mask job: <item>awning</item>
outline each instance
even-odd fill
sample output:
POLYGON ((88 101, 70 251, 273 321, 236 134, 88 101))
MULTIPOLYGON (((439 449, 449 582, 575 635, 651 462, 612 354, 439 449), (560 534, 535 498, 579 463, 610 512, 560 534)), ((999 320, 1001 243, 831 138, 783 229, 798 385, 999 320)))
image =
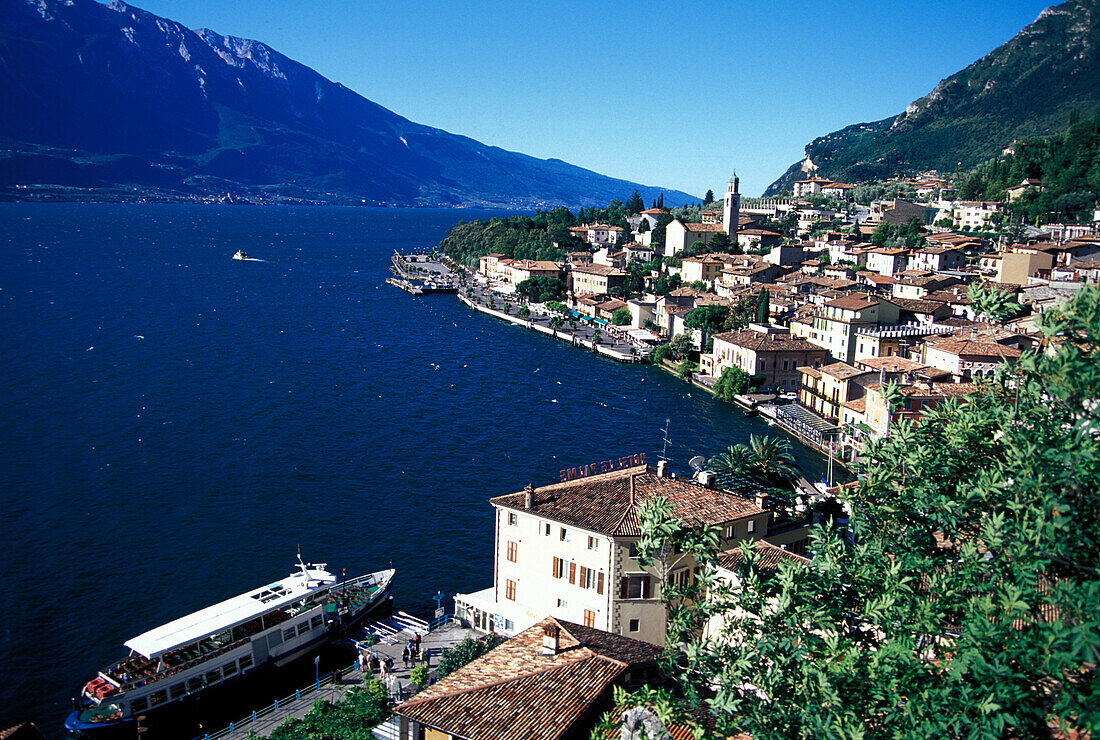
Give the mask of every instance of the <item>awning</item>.
POLYGON ((628 336, 638 341, 645 342, 655 342, 659 341, 659 337, 647 330, 643 329, 635 329, 627 332, 628 336))

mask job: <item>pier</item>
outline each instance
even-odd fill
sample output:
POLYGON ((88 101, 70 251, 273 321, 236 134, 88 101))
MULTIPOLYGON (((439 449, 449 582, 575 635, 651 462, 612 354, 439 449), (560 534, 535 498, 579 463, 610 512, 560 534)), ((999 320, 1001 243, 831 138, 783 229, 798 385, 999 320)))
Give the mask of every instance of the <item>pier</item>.
POLYGON ((442 259, 426 253, 414 253, 403 255, 395 251, 391 258, 391 271, 396 277, 387 279, 387 283, 406 291, 414 295, 421 295, 429 293, 458 293, 459 276, 443 263, 442 259))
MULTIPOLYGON (((318 699, 336 703, 352 688, 379 677, 370 671, 360 672, 356 664, 352 663, 344 668, 328 674, 267 706, 243 713, 241 719, 218 731, 199 736, 194 740, 245 740, 256 737, 267 737, 281 724, 289 719, 305 717, 318 699)), ((402 663, 402 649, 418 631, 422 636, 421 650, 430 669, 437 664, 442 650, 452 647, 467 637, 478 637, 482 635, 455 622, 448 623, 428 632, 426 623, 422 626, 400 620, 396 623, 368 625, 368 629, 380 639, 374 646, 364 648, 369 652, 373 652, 381 658, 390 657, 395 665, 386 680, 387 687, 396 701, 401 701, 414 693, 410 678, 412 668, 425 662, 419 661, 405 669, 402 663)), ((375 736, 381 738, 394 737, 384 724, 375 729, 375 736)))

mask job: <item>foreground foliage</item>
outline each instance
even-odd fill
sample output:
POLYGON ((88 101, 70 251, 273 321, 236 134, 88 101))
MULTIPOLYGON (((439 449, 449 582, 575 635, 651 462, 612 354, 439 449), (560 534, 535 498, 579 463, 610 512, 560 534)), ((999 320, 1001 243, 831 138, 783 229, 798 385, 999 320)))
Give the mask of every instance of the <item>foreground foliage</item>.
MULTIPOLYGON (((888 439, 869 445, 858 483, 840 494, 852 513, 842 527, 833 522, 814 529, 812 565, 782 564, 771 577, 754 567, 754 554, 745 545, 737 581, 728 584, 704 567, 698 586, 709 598, 669 601, 669 665, 684 701, 708 707, 717 721, 716 738, 744 730, 756 738, 1051 738, 1059 727, 1094 732, 1100 727, 1100 686, 1095 669, 1100 658, 1100 401, 1100 288, 1092 286, 1042 322, 1058 351, 1030 353, 970 398, 946 402, 914 423, 901 422, 888 439), (722 613, 721 627, 702 637, 702 624, 722 613)), ((716 555, 694 531, 648 516, 645 542, 671 539, 705 563, 716 555)))
POLYGON ((390 700, 385 686, 379 680, 371 680, 364 686, 357 686, 350 689, 339 703, 333 704, 324 700, 318 700, 303 719, 291 718, 279 725, 269 736, 273 740, 370 740, 372 729, 390 716, 390 700))

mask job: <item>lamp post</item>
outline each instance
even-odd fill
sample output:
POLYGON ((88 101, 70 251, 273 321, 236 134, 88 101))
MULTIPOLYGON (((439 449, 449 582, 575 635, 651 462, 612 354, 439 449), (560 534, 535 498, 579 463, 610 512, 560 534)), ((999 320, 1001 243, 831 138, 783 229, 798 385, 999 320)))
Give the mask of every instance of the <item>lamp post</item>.
POLYGON ((314 660, 315 668, 315 678, 316 684, 318 691, 320 688, 319 671, 320 655, 316 655, 314 660))

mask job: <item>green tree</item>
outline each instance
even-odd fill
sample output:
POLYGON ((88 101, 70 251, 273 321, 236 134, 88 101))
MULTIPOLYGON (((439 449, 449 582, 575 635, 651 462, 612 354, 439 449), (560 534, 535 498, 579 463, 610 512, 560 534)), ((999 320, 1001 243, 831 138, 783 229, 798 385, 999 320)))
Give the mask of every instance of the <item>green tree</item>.
POLYGON ((669 343, 663 343, 655 348, 653 354, 653 361, 655 364, 659 364, 672 356, 672 350, 669 343))
POLYGON ((493 632, 479 639, 470 637, 466 638, 451 648, 444 649, 441 653, 436 671, 437 678, 442 678, 488 652, 505 640, 493 632))
POLYGON ((694 344, 692 338, 686 334, 678 334, 672 338, 669 345, 673 355, 676 360, 681 360, 687 357, 694 348, 694 344))
MULTIPOLYGON (((1100 729, 1100 496, 1100 296, 1100 286, 1085 287, 1060 311, 1039 318, 1042 331, 1059 349, 1030 351, 970 397, 946 401, 914 421, 901 421, 887 438, 866 444, 857 483, 840 491, 849 520, 824 522, 813 529, 811 565, 784 563, 771 575, 758 570, 746 545, 736 585, 711 582, 710 598, 670 608, 669 646, 681 697, 710 709, 718 738, 745 731, 755 738, 1053 738, 1056 730, 1074 730, 1093 737, 1100 729), (703 639, 699 629, 704 619, 718 612, 725 616, 721 634, 703 639)), ((713 564, 714 549, 697 553, 696 560, 713 564)))
POLYGON ((319 699, 302 719, 292 718, 285 721, 273 730, 269 736, 274 740, 311 740, 323 738, 338 738, 350 740, 372 740, 372 729, 390 716, 390 699, 386 688, 379 680, 371 680, 364 686, 351 687, 341 701, 335 704, 319 699))
POLYGON ((708 247, 711 252, 716 253, 729 251, 733 245, 730 236, 722 230, 714 234, 709 243, 708 247))
POLYGON ((529 300, 538 302, 559 301, 565 296, 565 284, 561 279, 542 276, 535 276, 522 281, 516 285, 516 293, 529 300))
POLYGON ((677 371, 678 377, 683 380, 689 380, 695 372, 699 370, 699 364, 689 360, 684 360, 680 365, 677 371))
POLYGON ((1001 324, 1022 312, 1023 308, 1015 299, 1011 293, 991 287, 987 287, 981 283, 975 282, 969 286, 967 296, 976 315, 1001 324))
POLYGON ((755 319, 758 324, 768 324, 770 319, 770 296, 769 292, 766 288, 762 288, 758 294, 756 304, 756 312, 755 319))
POLYGON ((563 316, 559 315, 552 315, 549 320, 549 326, 552 330, 555 336, 557 331, 561 330, 565 320, 563 316))
POLYGON ((702 343, 705 343, 708 336, 721 331, 727 319, 729 312, 729 308, 722 305, 713 304, 695 307, 684 316, 684 324, 687 328, 700 330, 702 334, 702 343))
POLYGON ((708 189, 705 194, 703 202, 704 206, 712 204, 715 200, 714 194, 712 189, 708 189))
POLYGON ((611 323, 618 326, 623 326, 630 325, 632 318, 629 308, 624 307, 620 307, 613 312, 611 318, 611 323))
POLYGON ((644 202, 638 190, 635 188, 632 194, 625 204, 625 211, 630 215, 641 213, 645 208, 644 202))
POLYGON ((727 401, 733 401, 734 396, 744 393, 748 388, 750 375, 740 368, 731 366, 724 368, 715 384, 714 390, 717 395, 727 401))

